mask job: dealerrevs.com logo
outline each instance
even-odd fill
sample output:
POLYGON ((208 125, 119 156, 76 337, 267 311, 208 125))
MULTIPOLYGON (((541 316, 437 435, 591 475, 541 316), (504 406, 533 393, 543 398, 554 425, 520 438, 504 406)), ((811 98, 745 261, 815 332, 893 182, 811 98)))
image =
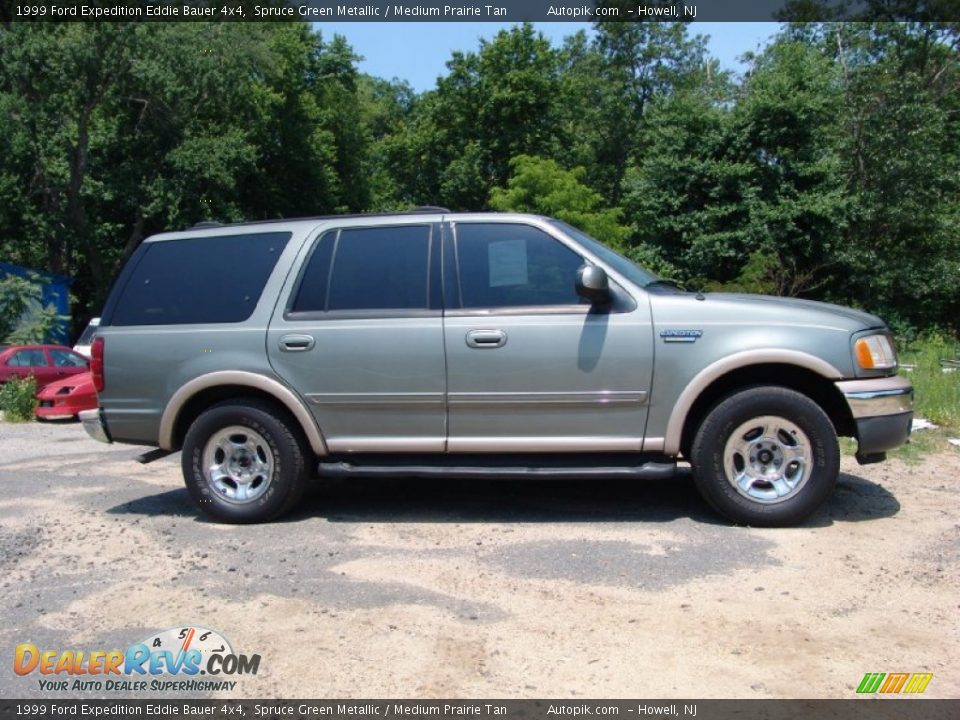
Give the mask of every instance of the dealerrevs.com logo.
POLYGON ((17 644, 14 654, 14 673, 19 676, 36 676, 40 690, 53 692, 94 691, 118 692, 159 691, 201 692, 206 691, 233 691, 238 683, 234 677, 257 674, 261 658, 259 654, 248 655, 236 653, 227 639, 217 631, 197 626, 186 626, 162 631, 129 646, 125 650, 75 649, 43 649, 32 643, 17 644))

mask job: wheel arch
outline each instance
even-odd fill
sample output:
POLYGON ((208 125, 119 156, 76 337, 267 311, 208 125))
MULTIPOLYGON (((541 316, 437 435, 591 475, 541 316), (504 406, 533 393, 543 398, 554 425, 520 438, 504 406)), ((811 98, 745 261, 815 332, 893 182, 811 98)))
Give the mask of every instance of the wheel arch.
POLYGON ((258 398, 275 404, 288 414, 302 433, 314 454, 322 456, 328 453, 325 441, 309 410, 295 393, 277 380, 254 373, 242 371, 224 371, 207 374, 193 379, 177 390, 169 400, 161 417, 158 442, 161 448, 172 451, 179 449, 191 424, 206 408, 225 400, 244 398, 258 398))
POLYGON ((774 385, 794 390, 808 397, 819 405, 829 417, 838 436, 855 436, 855 425, 848 406, 835 382, 843 376, 828 363, 818 358, 801 353, 782 351, 771 357, 757 358, 755 352, 742 353, 714 364, 700 372, 687 386, 678 399, 668 423, 664 449, 665 453, 673 455, 681 453, 688 458, 694 434, 710 410, 722 399, 739 390, 758 385, 774 385))

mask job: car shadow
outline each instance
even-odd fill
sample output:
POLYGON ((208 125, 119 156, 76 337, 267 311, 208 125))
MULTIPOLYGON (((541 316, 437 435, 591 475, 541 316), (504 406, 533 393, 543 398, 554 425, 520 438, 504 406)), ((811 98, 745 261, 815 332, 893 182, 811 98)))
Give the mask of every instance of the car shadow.
POLYGON ((892 517, 900 511, 901 505, 893 493, 885 487, 860 476, 848 473, 841 473, 834 493, 820 509, 804 523, 804 527, 825 527, 837 522, 859 522, 892 517))
MULTIPOLYGON (((293 523, 322 518, 334 523, 378 522, 411 523, 483 523, 670 522, 684 518, 706 525, 729 525, 702 500, 688 471, 682 471, 676 478, 661 480, 447 480, 432 478, 314 480, 298 507, 276 522, 293 523)), ((884 487, 859 476, 842 473, 836 491, 823 507, 799 527, 826 527, 834 523, 874 520, 895 515, 901 507, 893 494, 884 487)), ((191 517, 200 522, 215 522, 198 513, 184 488, 139 498, 109 508, 110 514, 191 517)))
POLYGON ((172 517, 201 520, 205 517, 198 512, 185 487, 136 498, 109 508, 105 511, 112 515, 135 515, 151 517, 172 517))
POLYGON ((613 522, 634 521, 669 522, 683 517, 709 524, 724 524, 699 496, 688 472, 667 480, 510 480, 496 479, 446 480, 441 478, 351 479, 318 482, 288 519, 295 521, 319 515, 331 522, 477 523, 613 522))

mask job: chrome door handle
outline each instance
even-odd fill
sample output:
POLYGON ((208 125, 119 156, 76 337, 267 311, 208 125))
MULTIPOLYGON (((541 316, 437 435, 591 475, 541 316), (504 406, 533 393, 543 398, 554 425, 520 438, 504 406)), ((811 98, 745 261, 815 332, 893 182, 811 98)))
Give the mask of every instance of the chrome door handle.
POLYGON ((288 352, 301 352, 311 350, 315 345, 315 339, 312 335, 296 334, 283 335, 279 340, 279 347, 281 351, 288 352))
POLYGON ((481 349, 489 349, 503 347, 507 341, 507 334, 501 330, 471 330, 466 335, 466 343, 469 347, 481 349))

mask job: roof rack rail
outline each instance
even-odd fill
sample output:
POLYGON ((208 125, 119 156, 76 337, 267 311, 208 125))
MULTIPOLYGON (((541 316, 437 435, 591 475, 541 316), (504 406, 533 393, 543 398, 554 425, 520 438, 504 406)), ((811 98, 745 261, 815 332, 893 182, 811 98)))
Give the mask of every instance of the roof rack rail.
POLYGON ((186 230, 221 228, 290 222, 330 220, 337 220, 349 218, 383 217, 394 216, 401 214, 420 214, 433 213, 454 214, 452 210, 438 206, 422 206, 407 210, 402 210, 361 213, 353 213, 326 215, 267 219, 261 220, 250 220, 234 222, 200 221, 186 230))
POLYGON ((452 212, 448 208, 437 206, 424 205, 416 207, 406 212, 411 214, 418 213, 448 213, 452 212))

